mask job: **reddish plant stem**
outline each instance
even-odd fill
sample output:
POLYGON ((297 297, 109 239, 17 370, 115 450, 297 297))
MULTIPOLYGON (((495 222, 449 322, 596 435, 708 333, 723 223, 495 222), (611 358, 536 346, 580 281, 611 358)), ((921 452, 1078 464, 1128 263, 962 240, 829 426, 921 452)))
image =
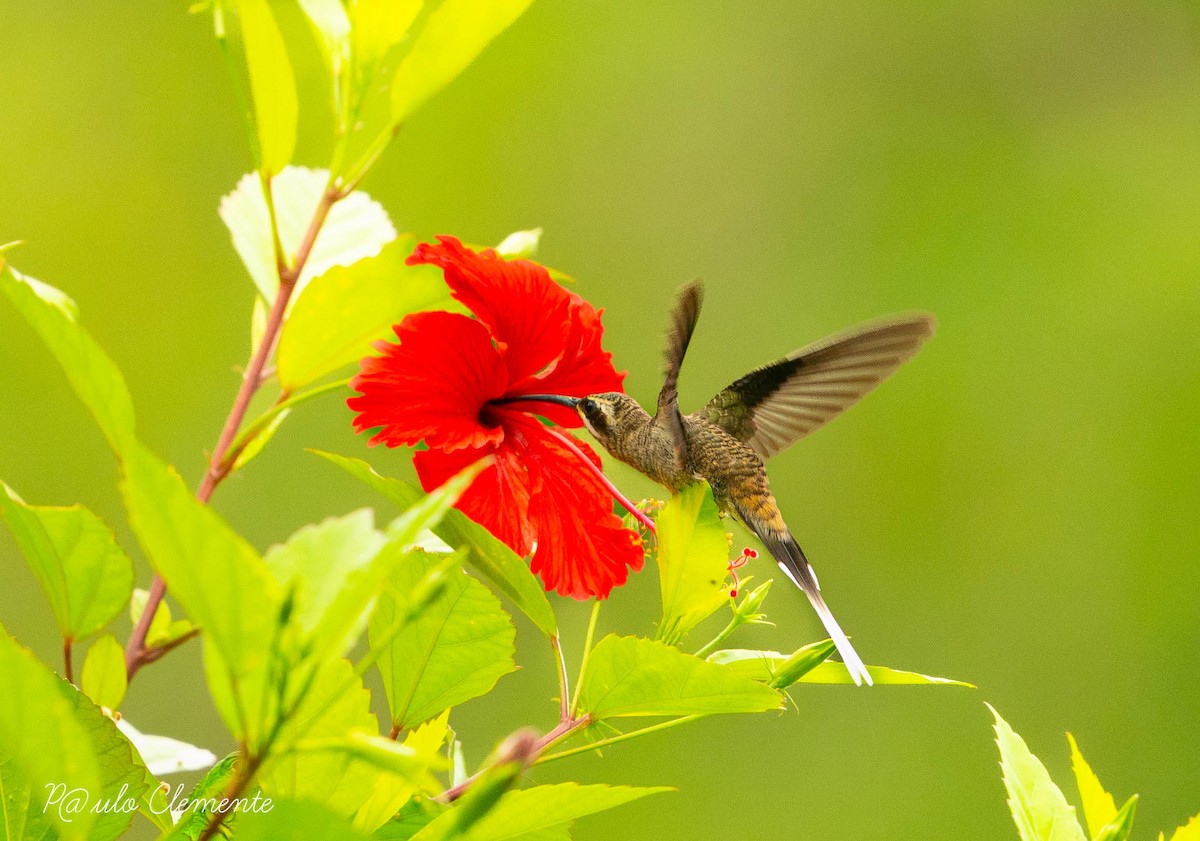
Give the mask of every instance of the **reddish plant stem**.
POLYGON ((63 642, 64 672, 64 676, 69 683, 74 683, 72 652, 73 639, 66 635, 63 642))
POLYGON ((621 505, 625 508, 646 528, 652 533, 656 534, 656 530, 653 520, 643 512, 616 487, 583 451, 571 437, 560 432, 555 429, 547 427, 546 431, 566 446, 587 468, 621 505))
MULTIPOLYGON (((574 731, 591 723, 591 719, 589 713, 577 718, 567 718, 559 722, 557 726, 538 740, 535 744, 527 760, 527 765, 532 765, 547 748, 574 731)), ((462 796, 475 781, 479 779, 487 769, 483 769, 455 786, 451 787, 435 798, 443 803, 450 803, 462 796)))
MULTIPOLYGON (((196 494, 201 503, 208 503, 217 485, 231 472, 232 465, 225 462, 225 455, 240 428, 253 397, 263 382, 263 371, 273 350, 293 292, 318 235, 333 205, 346 194, 331 185, 319 201, 308 229, 297 251, 293 266, 278 265, 279 286, 261 339, 243 375, 242 382, 196 494)), ((128 680, 132 678, 141 667, 156 658, 146 646, 146 637, 153 617, 166 592, 166 584, 156 572, 150 588, 146 605, 127 644, 125 657, 128 680)))

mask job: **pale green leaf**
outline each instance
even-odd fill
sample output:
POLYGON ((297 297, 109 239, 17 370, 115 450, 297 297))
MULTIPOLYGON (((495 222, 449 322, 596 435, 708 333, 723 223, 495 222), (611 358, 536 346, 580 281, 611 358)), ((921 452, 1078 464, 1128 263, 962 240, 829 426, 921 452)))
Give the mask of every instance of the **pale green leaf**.
POLYGON ((1132 830, 1138 798, 1135 793, 1126 802, 1118 813, 1095 834, 1094 841, 1128 841, 1132 830))
POLYGON ((543 232, 542 228, 538 227, 533 229, 516 231, 508 235, 495 247, 495 251, 501 256, 511 259, 519 258, 524 259, 532 259, 536 257, 543 232))
POLYGON ((1077 820, 1074 808, 1068 804, 1060 789, 1054 784, 1044 766, 1029 750, 1023 739, 1012 730, 995 709, 988 705, 996 719, 995 727, 996 739, 1000 752, 1004 784, 1008 793, 1008 804, 1022 841, 1086 841, 1086 837, 1077 820))
MULTIPOLYGON (((486 579, 502 592, 546 635, 552 637, 558 634, 556 618, 542 587, 521 558, 484 528, 455 509, 446 513, 434 533, 453 548, 469 548, 468 562, 486 579)), ((313 452, 341 468, 392 501, 402 509, 407 509, 423 496, 421 491, 401 480, 382 476, 362 460, 319 451, 313 452)))
POLYGON ((89 649, 82 668, 80 688, 95 704, 114 710, 118 708, 125 695, 127 684, 127 676, 123 647, 112 634, 104 634, 93 643, 89 649))
POLYGON ((0 514, 8 525, 46 595, 63 636, 75 640, 85 638, 102 628, 120 613, 130 597, 133 581, 132 562, 116 543, 114 533, 94 514, 82 506, 56 507, 27 505, 6 483, 0 482, 0 514))
POLYGON ((410 313, 431 309, 456 309, 439 269, 429 266, 409 266, 404 263, 418 242, 414 235, 405 234, 386 245, 376 256, 362 259, 349 266, 334 266, 312 281, 296 301, 280 335, 277 364, 280 382, 286 392, 294 393, 298 388, 370 354, 375 341, 392 337, 391 329, 410 313))
POLYGON ((283 408, 273 414, 261 429, 257 431, 254 435, 241 450, 234 461, 233 466, 234 471, 241 470, 262 451, 273 437, 290 413, 290 408, 283 408))
POLYGON ((439 562, 423 552, 413 552, 384 592, 370 617, 369 636, 383 679, 393 725, 407 730, 452 707, 491 691, 500 677, 515 670, 515 630, 498 599, 485 587, 464 573, 451 573, 439 596, 396 634, 392 629, 412 611, 410 601, 420 582, 439 562))
POLYGON ((422 0, 352 0, 350 11, 353 45, 352 54, 358 86, 365 86, 370 84, 382 60, 391 49, 402 41, 423 5, 422 0))
POLYGON ((123 377, 113 362, 80 325, 78 311, 74 301, 60 291, 32 278, 23 276, 10 266, 0 264, 0 288, 44 342, 62 367, 74 391, 94 417, 113 450, 119 454, 134 435, 135 417, 131 398, 123 377))
POLYGON ((410 49, 402 59, 393 78, 391 94, 391 115, 393 123, 400 124, 460 74, 483 50, 487 45, 522 14, 533 0, 444 0, 429 16, 410 49))
MULTIPOLYGON (((0 625, 0 757, 7 760, 34 794, 38 810, 45 806, 48 797, 61 788, 60 796, 79 787, 93 803, 102 791, 101 769, 86 728, 75 715, 75 706, 63 688, 75 691, 11 638, 0 625)), ((47 809, 49 821, 55 825, 63 838, 86 841, 97 816, 93 814, 64 815, 52 805, 47 809)))
POLYGON ((783 689, 792 685, 828 658, 836 648, 832 641, 826 640, 802 647, 789 656, 777 652, 739 649, 718 650, 707 657, 707 661, 720 664, 764 682, 777 689, 783 689))
MULTIPOLYGON (((504 794, 497 805, 473 825, 462 837, 464 841, 505 841, 509 839, 554 838, 565 836, 540 834, 558 828, 566 829, 576 819, 620 806, 651 795, 674 790, 666 787, 637 788, 625 786, 585 785, 569 782, 537 786, 504 794)), ((447 812, 438 818, 416 837, 437 837, 438 825, 451 822, 453 812, 447 812)))
POLYGON ((598 719, 622 716, 658 716, 768 711, 782 707, 782 698, 775 690, 729 668, 688 655, 662 643, 638 638, 610 635, 600 641, 589 655, 588 668, 580 692, 580 709, 598 719))
POLYGON ((255 107, 255 119, 263 168, 268 175, 279 174, 291 160, 295 145, 298 110, 295 81, 283 36, 273 15, 269 0, 237 0, 252 95, 255 107))
POLYGON ((206 634, 206 662, 214 695, 234 734, 257 746, 256 712, 262 708, 261 694, 282 604, 281 589, 256 551, 211 508, 199 502, 186 487, 177 473, 144 448, 132 445, 122 464, 121 488, 130 523, 149 560, 166 582, 172 594, 206 634), (209 656, 209 649, 215 649, 219 664, 209 656))
POLYGON ((729 560, 729 546, 724 525, 707 482, 692 483, 674 496, 656 516, 659 577, 662 602, 662 616, 658 630, 658 638, 673 645, 697 624, 728 603, 729 597, 726 582, 729 560))
POLYGON ((1200 841, 1200 815, 1196 815, 1188 820, 1187 824, 1176 829, 1171 837, 1170 841, 1200 841))
POLYGON ((341 0, 299 0, 300 7, 315 32, 325 60, 336 82, 348 57, 350 30, 350 21, 341 0))
POLYGON ((302 527, 283 544, 272 547, 263 558, 283 589, 291 592, 294 602, 291 621, 307 636, 312 636, 324 621, 338 624, 344 631, 340 639, 328 641, 341 654, 357 637, 356 626, 366 604, 350 605, 352 615, 335 618, 327 617, 330 608, 337 600, 350 578, 360 573, 385 545, 386 539, 374 526, 373 512, 369 509, 361 509, 345 516, 330 518, 320 523, 302 527))
MULTIPOLYGON (((340 815, 351 815, 369 796, 375 769, 341 750, 277 750, 273 759, 267 762, 258 779, 263 790, 271 797, 315 800, 340 815)), ((370 708, 370 694, 354 675, 351 664, 344 660, 335 660, 322 667, 296 713, 283 725, 280 735, 283 744, 344 739, 356 733, 378 734, 378 723, 370 708)))
POLYGON ((1113 796, 1104 789, 1098 778, 1082 755, 1072 734, 1066 733, 1071 752, 1072 765, 1089 833, 1094 838, 1099 834, 1103 827, 1112 821, 1117 815, 1117 810, 1113 796))
POLYGON ((356 831, 345 818, 315 802, 286 800, 274 801, 271 811, 244 814, 238 817, 236 838, 240 841, 313 841, 317 839, 332 841, 368 841, 368 837, 356 831))
MULTIPOLYGON (((381 773, 373 781, 371 794, 359 809, 354 819, 355 828, 364 832, 372 832, 387 823, 409 800, 418 789, 417 784, 405 778, 381 773)), ((406 734, 403 744, 419 755, 438 756, 450 733, 448 724, 449 710, 406 734)))
POLYGON ((5 830, 0 836, 5 841, 55 841, 59 836, 41 807, 46 799, 46 790, 35 792, 31 787, 26 776, 14 759, 7 757, 0 749, 0 829, 5 830))
MULTIPOLYGON (((365 193, 354 190, 331 208, 299 277, 293 296, 294 302, 311 279, 324 273, 333 265, 350 265, 359 260, 376 254, 397 235, 384 209, 365 193)), ((258 174, 250 173, 241 178, 233 191, 221 199, 219 213, 231 234, 234 246, 260 293, 268 301, 274 301, 278 285, 278 273, 269 214, 258 174)), ((329 185, 329 171, 290 166, 271 179, 279 236, 285 255, 294 256, 308 230, 316 209, 329 185)))

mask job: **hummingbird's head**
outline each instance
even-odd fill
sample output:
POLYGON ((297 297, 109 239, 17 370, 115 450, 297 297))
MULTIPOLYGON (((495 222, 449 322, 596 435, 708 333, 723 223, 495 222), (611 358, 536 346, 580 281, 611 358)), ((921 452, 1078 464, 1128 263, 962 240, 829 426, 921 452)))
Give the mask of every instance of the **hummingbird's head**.
POLYGON ((627 394, 616 392, 608 392, 591 395, 580 400, 576 408, 589 431, 607 449, 614 440, 618 439, 633 427, 644 422, 646 414, 636 400, 627 394))

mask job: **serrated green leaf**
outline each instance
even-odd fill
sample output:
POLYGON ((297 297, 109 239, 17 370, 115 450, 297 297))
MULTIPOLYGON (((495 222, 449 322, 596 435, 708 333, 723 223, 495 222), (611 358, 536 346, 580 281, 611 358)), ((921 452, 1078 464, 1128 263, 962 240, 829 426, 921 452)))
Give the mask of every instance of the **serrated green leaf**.
MULTIPOLYGON (((484 528, 456 510, 449 510, 433 532, 453 548, 469 548, 468 563, 511 600, 546 636, 553 637, 558 635, 556 617, 542 587, 521 558, 484 528)), ((334 464, 391 500, 402 509, 407 509, 422 497, 422 491, 401 480, 382 476, 362 460, 314 450, 315 454, 334 464)))
POLYGON ((1004 784, 1008 793, 1008 804, 1022 841, 1086 841, 1086 837, 1077 820, 1074 808, 1068 804, 1060 789, 1054 784, 1044 766, 1029 750, 1023 739, 1012 730, 995 709, 988 705, 995 718, 996 741, 1000 751, 1004 784))
POLYGON ((281 589, 256 551, 208 506, 199 502, 187 489, 176 472, 140 446, 131 446, 122 463, 121 489, 131 525, 149 560, 166 582, 172 594, 206 634, 206 664, 214 697, 234 735, 255 747, 260 736, 256 712, 262 708, 262 691, 282 604, 281 589))
POLYGON ((130 597, 133 581, 132 562, 117 544, 114 533, 94 514, 80 505, 65 507, 33 506, 24 502, 11 487, 0 481, 0 515, 6 521, 49 601, 62 635, 73 640, 83 639, 99 630, 120 613, 130 597))
POLYGON ((278 173, 290 162, 295 146, 298 111, 295 81, 283 36, 274 17, 268 0, 237 0, 252 96, 255 108, 255 119, 263 169, 270 175, 278 173))
MULTIPOLYGON (((376 776, 373 782, 371 794, 359 809, 354 819, 355 828, 363 832, 372 832, 386 824, 410 801, 412 796, 418 789, 417 783, 392 775, 381 774, 376 776)), ((406 734, 403 744, 419 755, 438 756, 449 735, 448 719, 449 710, 406 734)))
POLYGON ((422 799, 420 800, 411 800, 400 809, 397 815, 374 832, 371 837, 377 841, 409 841, 437 817, 450 808, 433 800, 422 799))
POLYGON ((328 628, 337 625, 341 630, 340 638, 329 641, 339 655, 357 638, 365 604, 346 605, 348 615, 330 616, 329 612, 352 577, 357 576, 376 557, 387 541, 383 533, 375 529, 372 509, 361 509, 344 516, 329 518, 320 523, 302 527, 283 544, 272 547, 263 558, 281 586, 292 593, 295 603, 291 620, 308 637, 313 636, 324 622, 328 628))
POLYGON ((658 639, 674 645, 691 629, 727 603, 729 599, 726 583, 729 548, 725 528, 708 484, 700 481, 689 486, 674 496, 655 517, 657 532, 657 557, 662 605, 662 616, 658 630, 658 639))
POLYGON ((1082 755, 1072 734, 1067 733, 1067 738, 1070 746, 1073 772, 1075 776, 1083 810, 1089 833, 1095 838, 1117 815, 1117 810, 1113 796, 1104 789, 1098 778, 1082 755))
MULTIPOLYGON (((497 804, 460 837, 465 841, 506 841, 518 838, 549 838, 558 836, 539 834, 556 829, 566 829, 576 819, 617 807, 654 794, 674 790, 666 787, 641 788, 601 785, 585 785, 569 782, 558 784, 537 786, 504 794, 497 804)), ((414 837, 414 841, 446 837, 438 833, 444 825, 452 823, 455 814, 453 809, 439 817, 414 837)))
MULTIPOLYGON (((34 795, 37 809, 41 809, 60 786, 62 795, 78 787, 89 802, 95 802, 102 790, 101 770, 86 728, 75 715, 75 706, 62 689, 69 686, 12 639, 0 625, 0 757, 9 761, 34 795)), ((62 838, 86 841, 97 816, 88 812, 73 815, 61 813, 52 802, 46 810, 49 821, 58 829, 62 838)))
MULTIPOLYGON (((319 750, 280 750, 265 766, 258 779, 263 790, 273 798, 315 800, 341 816, 351 815, 369 796, 375 769, 344 752, 319 750)), ((336 659, 322 668, 296 713, 283 725, 281 746, 347 738, 356 733, 378 734, 378 723, 370 708, 370 694, 354 675, 351 663, 336 659)))
POLYGON ((133 437, 135 425, 132 401, 123 377, 113 362, 79 323, 79 315, 75 302, 59 290, 32 278, 23 276, 10 266, 0 263, 0 288, 44 342, 62 367, 74 391, 94 417, 113 450, 119 453, 133 437))
POLYGON ((533 0, 445 0, 428 17, 411 48, 401 61, 392 82, 391 95, 391 115, 393 123, 400 124, 465 70, 487 45, 523 13, 533 0))
POLYGON ((390 329, 410 313, 431 309, 456 309, 439 269, 429 266, 409 266, 404 263, 418 242, 414 234, 405 234, 389 243, 375 256, 362 259, 348 266, 334 266, 312 281, 297 300, 281 332, 277 357, 278 374, 282 387, 289 393, 369 354, 374 342, 390 336, 390 329))
POLYGON ((1138 796, 1135 794, 1130 797, 1115 816, 1109 822, 1105 824, 1095 836, 1094 841, 1128 841, 1131 832, 1136 811, 1138 796))
POLYGON ((499 601, 488 589, 464 573, 452 574, 437 599, 406 625, 398 635, 391 632, 397 622, 410 612, 412 595, 421 580, 437 565, 438 560, 422 552, 413 552, 383 593, 369 621, 369 640, 379 655, 377 662, 382 676, 394 725, 407 730, 456 705, 491 691, 500 677, 515 670, 515 630, 499 601))
MULTIPOLYGON (((331 208, 299 277, 292 301, 297 300, 310 280, 324 273, 334 265, 350 265, 359 260, 377 254, 384 245, 396 238, 396 233, 384 209, 363 192, 353 191, 331 208)), ((278 274, 270 219, 258 174, 250 173, 241 178, 233 191, 222 198, 218 212, 231 234, 234 246, 260 293, 268 301, 274 301, 278 285, 278 274)), ((271 179, 279 237, 285 254, 294 256, 309 227, 315 211, 330 183, 329 171, 289 166, 271 179)))
POLYGON ((237 841, 312 841, 316 839, 326 839, 340 841, 368 841, 368 837, 354 830, 350 823, 343 817, 317 803, 304 801, 277 800, 270 811, 242 815, 238 819, 237 841))
POLYGON ((782 707, 782 697, 773 689, 731 669, 688 655, 660 642, 636 638, 609 635, 598 643, 589 656, 588 667, 580 692, 580 710, 600 719, 623 716, 658 716, 768 711, 782 707))
POLYGON ((89 649, 82 668, 80 688, 95 704, 114 710, 118 708, 125 695, 127 684, 127 678, 123 647, 112 634, 105 634, 96 640, 89 649))

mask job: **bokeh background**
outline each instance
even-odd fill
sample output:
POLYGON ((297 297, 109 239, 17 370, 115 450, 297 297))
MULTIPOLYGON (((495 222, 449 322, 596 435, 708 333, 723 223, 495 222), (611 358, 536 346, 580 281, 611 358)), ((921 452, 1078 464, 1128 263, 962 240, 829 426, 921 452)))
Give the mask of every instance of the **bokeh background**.
MULTIPOLYGON (((937 340, 866 402, 772 463, 773 485, 839 616, 868 661, 970 680, 980 689, 803 687, 786 715, 719 718, 536 770, 534 778, 680 785, 682 790, 580 823, 578 839, 812 838, 1013 839, 983 700, 996 704, 1073 797, 1064 731, 1069 729, 1118 799, 1138 791, 1140 838, 1200 811, 1200 444, 1200 232, 1200 11, 1183 2, 703 3, 538 1, 460 80, 417 115, 364 186, 404 229, 494 243, 514 229, 544 226, 542 260, 579 278, 578 290, 605 310, 606 338, 633 394, 648 402, 657 390, 661 331, 674 288, 696 275, 706 279, 707 307, 681 382, 684 407, 693 407, 747 369, 855 321, 896 310, 931 309, 940 320, 937 340)), ((227 413, 246 354, 252 287, 215 212, 218 200, 251 164, 207 16, 187 16, 183 4, 79 3, 57 9, 0 1, 0 241, 26 240, 9 259, 78 299, 87 326, 127 374, 144 438, 194 481, 227 413)), ((0 306, 0 475, 33 503, 88 504, 134 549, 114 486, 115 462, 50 356, 9 306, 0 306)), ((311 445, 369 458, 384 472, 409 476, 403 452, 368 452, 337 398, 299 411, 250 470, 217 491, 215 506, 262 549, 309 521, 382 502, 302 449, 311 445)), ((201 687, 200 646, 192 644, 139 676, 124 709, 135 725, 225 751, 232 747, 201 687)), ((519 617, 520 672, 455 716, 474 762, 515 725, 554 723, 549 653, 519 617)), ((7 532, 0 534, 0 623, 52 663, 59 655, 49 611, 7 532)), ((320 166, 328 149, 315 48, 294 25, 304 112, 299 161, 320 166)), ((777 626, 745 633, 744 646, 788 648, 819 637, 819 626, 802 598, 778 587, 767 607, 777 626)), ((648 630, 658 595, 652 572, 616 596, 601 618, 604 630, 648 630)), ((587 608, 561 603, 569 649, 577 654, 587 608)), ((635 497, 654 488, 620 464, 610 472, 635 497)))

